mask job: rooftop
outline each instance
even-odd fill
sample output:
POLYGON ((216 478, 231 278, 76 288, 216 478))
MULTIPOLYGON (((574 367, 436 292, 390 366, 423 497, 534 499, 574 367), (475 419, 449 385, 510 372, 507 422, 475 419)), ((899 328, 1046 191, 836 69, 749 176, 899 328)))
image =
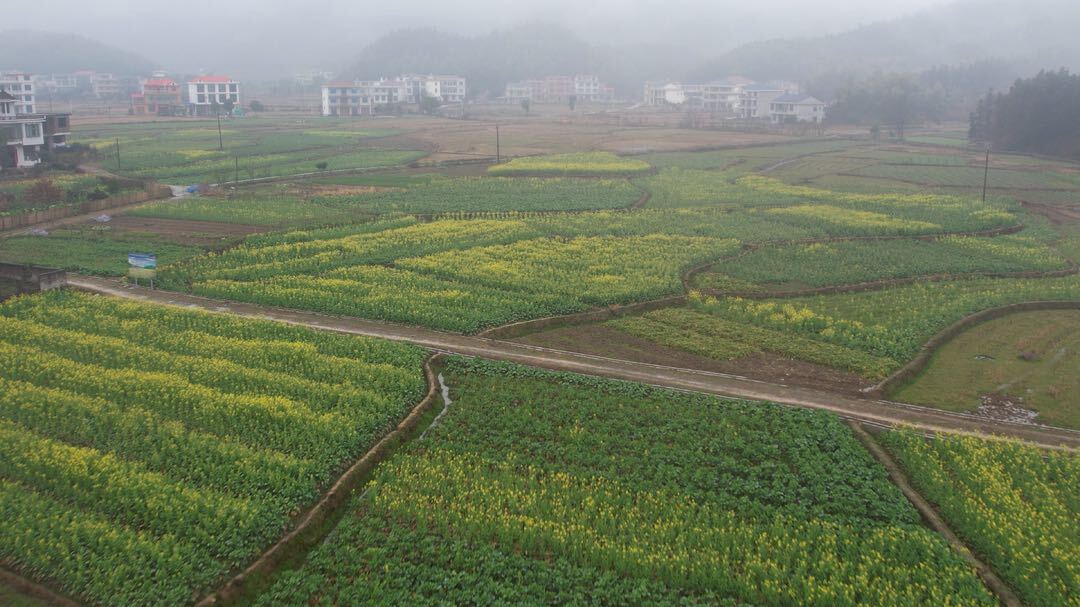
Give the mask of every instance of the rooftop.
POLYGON ((804 94, 785 94, 774 99, 773 102, 777 103, 808 104, 818 104, 823 105, 825 103, 810 95, 804 94))
POLYGON ((188 81, 191 83, 225 83, 236 82, 233 78, 226 76, 199 76, 188 81))

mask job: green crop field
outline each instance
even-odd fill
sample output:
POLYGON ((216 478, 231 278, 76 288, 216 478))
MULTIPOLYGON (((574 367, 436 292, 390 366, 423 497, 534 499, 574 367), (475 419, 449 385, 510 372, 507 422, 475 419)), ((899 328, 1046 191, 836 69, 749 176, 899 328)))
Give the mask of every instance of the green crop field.
POLYGON ((142 190, 137 183, 126 183, 118 180, 77 173, 52 171, 36 177, 0 180, 0 216, 13 215, 60 206, 69 206, 88 201, 137 192, 142 190))
POLYGON ((997 603, 945 541, 920 525, 917 514, 841 421, 826 413, 667 392, 632 384, 537 371, 511 365, 454 359, 444 373, 453 401, 446 416, 424 436, 384 465, 329 540, 315 549, 299 569, 285 572, 261 598, 259 605, 429 604, 831 605, 993 605, 997 603))
POLYGON ((1080 366, 1080 311, 1039 311, 1018 313, 981 324, 955 338, 935 353, 929 366, 912 382, 894 392, 892 396, 902 401, 964 411, 975 411, 984 395, 995 394, 1008 397, 1022 407, 1039 412, 1038 422, 1080 429, 1080 374, 1074 372, 1080 366))
POLYGON ((589 152, 523 157, 513 159, 506 163, 497 165, 489 168, 489 174, 502 176, 541 175, 555 174, 560 175, 625 175, 646 172, 651 168, 648 163, 638 159, 621 157, 609 152, 589 152))
POLYGON ((293 515, 315 500, 341 467, 365 451, 415 404, 425 391, 419 348, 317 332, 290 326, 64 292, 15 298, 0 305, 0 445, 0 508, 6 519, 0 531, 0 562, 31 578, 55 583, 58 590, 97 605, 183 605, 217 585, 225 573, 244 565, 285 531, 293 515))
POLYGON ((0 239, 0 261, 12 263, 29 264, 59 268, 86 274, 119 276, 125 274, 128 268, 127 255, 133 252, 152 252, 158 255, 158 264, 174 263, 205 253, 205 249, 201 247, 171 243, 147 237, 115 235, 108 232, 89 229, 57 230, 45 236, 17 236, 0 239))
POLYGON ((1077 483, 1080 478, 1080 457, 1074 452, 1046 452, 1017 442, 985 441, 969 437, 951 436, 929 441, 913 433, 893 431, 886 434, 884 440, 913 478, 913 483, 927 499, 937 506, 952 528, 992 565, 997 573, 1015 590, 1026 604, 1035 607, 1080 606, 1080 508, 1077 483))
POLYGON ((378 148, 378 138, 399 134, 396 130, 356 128, 348 122, 258 117, 230 119, 223 124, 220 141, 216 121, 189 121, 88 126, 77 131, 75 141, 90 145, 99 150, 102 166, 124 176, 176 184, 207 183, 318 172, 317 164, 326 162, 326 170, 368 168, 404 164, 423 156, 423 152, 378 148), (115 157, 118 142, 120 159, 115 157))
MULTIPOLYGON (((191 290, 202 295, 410 323, 466 332, 497 324, 674 294, 681 290, 680 274, 691 266, 732 255, 740 242, 830 236, 921 234, 987 229, 1012 225, 1016 218, 1002 207, 955 198, 850 196, 830 199, 831 204, 805 204, 733 213, 721 208, 551 214, 479 221, 445 220, 372 232, 365 228, 352 235, 341 229, 305 231, 283 243, 266 244, 258 240, 225 252, 170 266, 162 272, 166 286, 191 290)), ((778 189, 792 187, 764 179, 760 187, 778 189)))
POLYGON ((988 278, 912 284, 883 290, 822 295, 787 299, 753 300, 731 297, 715 298, 692 293, 690 302, 695 308, 726 319, 786 332, 856 349, 900 362, 911 358, 927 339, 953 322, 979 310, 1012 303, 1035 300, 1071 301, 1080 299, 1080 276, 1073 275, 1065 277, 1024 279, 988 278))
POLYGON ((850 284, 882 279, 901 278, 941 274, 1000 273, 1059 270, 1068 267, 1068 262, 1054 249, 1030 237, 1008 236, 994 238, 950 237, 931 241, 897 240, 876 242, 854 241, 792 245, 762 248, 720 265, 712 272, 699 275, 697 285, 702 288, 730 289, 732 285, 747 285, 742 290, 795 289, 850 284))
POLYGON ((334 208, 358 209, 372 213, 409 213, 432 214, 462 212, 543 211, 585 210, 629 207, 642 197, 643 193, 627 181, 613 179, 472 177, 468 178, 432 178, 423 183, 409 184, 405 189, 396 191, 332 196, 317 198, 315 202, 334 208))

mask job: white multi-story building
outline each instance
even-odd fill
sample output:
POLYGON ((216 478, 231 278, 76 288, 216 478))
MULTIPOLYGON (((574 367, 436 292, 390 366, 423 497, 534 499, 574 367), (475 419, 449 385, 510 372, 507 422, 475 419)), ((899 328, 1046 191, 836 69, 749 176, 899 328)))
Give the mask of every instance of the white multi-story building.
POLYGON ((806 122, 819 123, 824 120, 826 104, 812 96, 803 94, 786 94, 777 97, 771 101, 770 106, 771 118, 773 122, 781 123, 794 122, 806 122))
POLYGON ((332 81, 321 85, 322 107, 322 116, 360 116, 374 114, 377 107, 403 103, 409 104, 418 103, 424 96, 437 99, 444 103, 458 103, 464 101, 466 94, 466 79, 458 76, 408 74, 394 79, 343 81, 332 81))
POLYGON ((409 85, 405 80, 379 80, 375 81, 333 81, 322 85, 322 116, 358 116, 375 114, 376 107, 410 102, 409 85))
POLYGON ((596 101, 600 100, 602 84, 599 78, 594 75, 575 75, 573 80, 574 86, 574 93, 579 101, 596 101))
POLYGON ((787 89, 775 84, 755 84, 745 87, 742 92, 741 112, 742 118, 771 120, 771 104, 775 99, 789 93, 787 89))
POLYGON ((424 95, 442 100, 445 103, 456 103, 463 102, 466 96, 466 79, 460 76, 452 75, 432 75, 411 75, 403 76, 401 80, 417 82, 424 95))
POLYGON ((14 99, 14 111, 18 114, 33 114, 36 110, 34 81, 31 74, 20 72, 0 72, 0 91, 8 93, 14 99))
POLYGON ((187 101, 189 109, 189 113, 202 116, 223 112, 223 108, 231 103, 233 107, 241 106, 240 85, 239 81, 226 76, 201 76, 187 81, 187 101))
POLYGON ((42 115, 29 115, 18 112, 16 107, 24 102, 16 99, 14 95, 5 91, 0 91, 0 144, 4 153, 0 157, 0 168, 25 168, 34 166, 40 163, 40 149, 45 143, 45 125, 46 117, 42 115))

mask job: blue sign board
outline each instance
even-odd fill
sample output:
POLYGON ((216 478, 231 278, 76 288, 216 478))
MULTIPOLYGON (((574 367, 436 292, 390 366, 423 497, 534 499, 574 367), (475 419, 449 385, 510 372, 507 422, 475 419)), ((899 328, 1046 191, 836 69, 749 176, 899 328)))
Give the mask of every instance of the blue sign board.
POLYGON ((150 269, 156 269, 156 254, 140 253, 128 253, 128 261, 129 265, 135 268, 150 269))

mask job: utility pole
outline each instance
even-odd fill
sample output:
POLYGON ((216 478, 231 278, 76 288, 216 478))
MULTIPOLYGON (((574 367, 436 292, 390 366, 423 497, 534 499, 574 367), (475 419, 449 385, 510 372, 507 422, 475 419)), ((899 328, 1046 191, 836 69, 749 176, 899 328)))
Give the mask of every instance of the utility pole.
POLYGON ((496 156, 497 164, 501 163, 501 152, 500 139, 499 126, 497 123, 495 127, 496 135, 496 156))
POLYGON ((234 184, 238 182, 239 180, 238 174, 239 170, 238 165, 238 156, 234 156, 235 166, 234 180, 234 184))
POLYGON ((985 162, 984 171, 984 176, 982 192, 982 202, 986 202, 987 187, 988 183, 989 161, 990 161, 991 145, 987 143, 986 150, 985 162))
POLYGON ((121 164, 120 149, 119 138, 116 138, 115 143, 116 154, 117 166, 117 170, 120 171, 121 169, 121 164))
POLYGON ((221 117, 220 110, 217 114, 217 125, 219 137, 219 151, 223 151, 223 143, 221 125, 221 117))

